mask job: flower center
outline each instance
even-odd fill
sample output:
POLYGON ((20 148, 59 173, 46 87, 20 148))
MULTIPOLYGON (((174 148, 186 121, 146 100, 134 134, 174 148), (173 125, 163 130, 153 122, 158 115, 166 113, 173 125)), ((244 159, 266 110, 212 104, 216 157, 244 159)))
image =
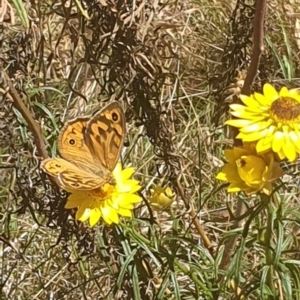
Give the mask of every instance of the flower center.
POLYGON ((112 193, 113 193, 115 188, 111 185, 110 184, 106 184, 98 188, 91 191, 90 190, 90 195, 95 198, 102 199, 102 200, 110 197, 112 193))
POLYGON ((280 97, 280 98, 273 102, 271 106, 270 114, 273 119, 278 122, 281 122, 285 124, 292 122, 300 122, 300 103, 294 99, 289 97, 280 97))

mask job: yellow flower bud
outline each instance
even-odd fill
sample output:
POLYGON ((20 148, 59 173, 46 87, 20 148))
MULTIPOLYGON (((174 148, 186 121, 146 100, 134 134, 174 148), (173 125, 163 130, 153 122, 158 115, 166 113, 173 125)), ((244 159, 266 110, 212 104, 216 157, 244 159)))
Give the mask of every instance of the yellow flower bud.
POLYGON ((149 198, 149 202, 152 207, 158 210, 163 210, 167 208, 176 200, 177 196, 173 190, 169 187, 162 188, 161 186, 156 186, 152 189, 150 189, 150 193, 151 195, 149 198))

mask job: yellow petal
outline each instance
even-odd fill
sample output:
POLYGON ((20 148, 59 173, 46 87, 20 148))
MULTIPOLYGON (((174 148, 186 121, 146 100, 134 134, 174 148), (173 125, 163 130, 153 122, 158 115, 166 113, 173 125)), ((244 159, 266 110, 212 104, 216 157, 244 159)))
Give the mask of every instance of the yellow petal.
POLYGON ((130 209, 126 209, 120 208, 118 212, 121 216, 126 217, 132 218, 132 211, 130 209))
POLYGON ((134 171, 135 171, 133 167, 129 167, 131 168, 127 168, 123 170, 122 170, 121 174, 122 172, 122 176, 123 180, 125 180, 129 178, 133 175, 134 171))
POLYGON ((233 163, 235 162, 236 158, 234 151, 231 149, 225 149, 224 152, 224 154, 227 159, 229 163, 233 163))
POLYGON ((285 142, 282 144, 282 148, 283 152, 288 159, 288 160, 292 162, 295 161, 296 157, 297 157, 295 148, 293 144, 290 140, 289 138, 285 138, 285 142))
POLYGON ((137 181, 135 180, 127 180, 123 182, 118 182, 116 186, 116 191, 120 193, 132 192, 132 190, 138 191, 137 187, 141 187, 137 185, 137 181))
POLYGON ((117 164, 113 172, 115 174, 116 173, 117 174, 122 172, 122 164, 121 163, 117 163, 117 164))
POLYGON ((269 182, 267 183, 266 183, 262 189, 263 192, 267 195, 271 195, 273 188, 273 184, 269 182))
POLYGON ((253 123, 253 121, 240 119, 231 119, 233 120, 228 120, 224 123, 227 125, 230 125, 231 126, 240 128, 253 123))
POLYGON ((242 119, 251 120, 251 123, 254 123, 262 121, 269 117, 268 115, 265 116, 264 114, 260 113, 261 114, 250 112, 246 112, 248 111, 242 112, 236 111, 232 111, 231 114, 232 115, 238 118, 242 119))
POLYGON ((294 123, 290 123, 289 125, 291 129, 292 130, 299 131, 300 127, 300 123, 296 122, 294 123))
POLYGON ((113 209, 111 207, 107 206, 101 206, 100 208, 103 220, 108 224, 110 224, 108 225, 112 224, 112 222, 110 218, 110 214, 113 209))
POLYGON ((286 88, 288 87, 282 87, 279 93, 279 96, 284 97, 289 97, 290 95, 290 93, 288 89, 286 88))
POLYGON ((111 210, 109 216, 108 216, 111 222, 112 223, 119 224, 119 218, 118 214, 116 210, 111 210))
POLYGON ((253 133, 255 131, 260 131, 266 128, 270 125, 270 124, 269 120, 268 122, 262 122, 256 123, 249 125, 246 126, 240 129, 240 132, 245 133, 253 133))
POLYGON ((76 220, 85 221, 90 217, 91 208, 90 210, 90 208, 82 207, 81 205, 77 211, 75 217, 76 220))
POLYGON ((140 203, 142 200, 143 199, 139 196, 135 194, 129 194, 127 193, 123 195, 123 197, 122 201, 120 201, 119 205, 122 206, 126 204, 124 203, 140 203))
POLYGON ((293 142, 294 146, 297 150, 296 150, 299 154, 300 150, 300 140, 299 133, 294 132, 296 131, 293 131, 289 132, 289 137, 292 142, 293 142))
MULTIPOLYGON (((238 104, 231 104, 230 107, 232 111, 229 113, 233 114, 235 112, 240 113, 238 114, 243 115, 245 113, 254 114, 261 113, 261 107, 257 106, 246 106, 238 104)), ((253 102, 255 102, 254 100, 253 102)), ((256 103, 257 105, 257 102, 256 103)))
POLYGON ((268 132, 268 129, 266 129, 256 132, 245 133, 241 132, 238 134, 236 138, 241 139, 245 142, 249 142, 256 141, 266 136, 268 132))
POLYGON ((267 83, 266 83, 263 88, 263 90, 265 97, 273 102, 274 100, 278 99, 279 96, 277 91, 276 90, 271 84, 267 83))
POLYGON ((66 204, 65 207, 66 208, 68 209, 77 207, 83 203, 89 196, 87 192, 88 191, 75 191, 74 193, 69 196, 66 204))
POLYGON ((229 193, 236 193, 241 191, 241 188, 237 186, 236 185, 235 183, 231 183, 227 190, 228 190, 229 193))
POLYGON ((120 204, 118 211, 124 209, 129 210, 133 210, 134 209, 134 205, 131 203, 126 203, 121 205, 120 204))
POLYGON ((285 156, 282 150, 282 149, 279 151, 275 153, 278 155, 278 156, 280 160, 286 159, 285 158, 285 156))
POLYGON ((277 130, 276 126, 270 125, 268 129, 268 132, 264 139, 264 143, 271 143, 273 139, 273 136, 276 130, 277 130))
POLYGON ((120 195, 117 194, 117 195, 112 196, 112 198, 106 200, 106 201, 105 205, 109 205, 112 208, 116 210, 120 209, 119 208, 119 198, 121 198, 120 195))
POLYGON ((273 101, 272 99, 272 101, 267 97, 259 93, 254 93, 253 98, 259 103, 261 108, 262 108, 262 111, 268 111, 270 108, 271 104, 273 101))
POLYGON ((271 141, 269 141, 265 139, 260 139, 257 143, 256 147, 257 153, 264 153, 271 149, 272 148, 272 144, 271 141))
POLYGON ((282 149, 282 146, 284 142, 284 136, 282 132, 280 131, 276 131, 274 135, 274 137, 272 143, 272 150, 276 153, 282 149))
POLYGON ((101 215, 101 214, 100 210, 97 208, 95 208, 91 210, 90 214, 89 223, 92 228, 100 219, 101 215))
POLYGON ((237 169, 236 164, 227 164, 223 166, 222 171, 222 172, 226 174, 227 181, 230 182, 242 182, 242 181, 238 173, 237 169))
POLYGON ((141 189, 142 188, 141 185, 137 184, 138 185, 133 186, 130 191, 130 193, 135 193, 141 189))
POLYGON ((239 147, 235 147, 233 148, 233 152, 235 157, 234 162, 234 164, 236 159, 241 157, 242 155, 246 155, 250 153, 251 153, 250 148, 249 149, 244 146, 246 146, 244 143, 243 148, 239 147))
POLYGON ((240 95, 240 98, 241 100, 246 106, 254 108, 260 108, 261 105, 256 100, 251 97, 243 95, 240 95))
POLYGON ((289 92, 290 92, 290 96, 300 96, 300 95, 299 91, 300 92, 299 88, 293 88, 295 89, 290 89, 289 92))
POLYGON ((219 172, 216 177, 216 179, 223 181, 228 181, 226 173, 222 172, 219 172))

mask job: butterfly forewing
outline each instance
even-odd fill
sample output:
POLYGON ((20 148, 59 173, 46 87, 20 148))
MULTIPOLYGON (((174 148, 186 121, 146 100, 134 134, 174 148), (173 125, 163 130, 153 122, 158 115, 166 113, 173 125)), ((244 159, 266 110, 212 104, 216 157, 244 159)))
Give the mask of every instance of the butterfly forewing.
POLYGON ((84 163, 89 162, 93 163, 93 157, 89 149, 84 140, 84 136, 86 131, 88 121, 91 119, 87 117, 85 118, 79 118, 72 120, 68 121, 66 125, 61 129, 58 139, 58 149, 61 156, 65 159, 71 162, 82 162, 84 163))
POLYGON ((126 131, 125 118, 123 110, 121 106, 117 102, 113 102, 105 107, 105 108, 94 115, 87 125, 86 133, 85 137, 86 143, 93 154, 93 155, 98 161, 101 165, 110 171, 113 171, 119 159, 120 154, 123 144, 126 131))

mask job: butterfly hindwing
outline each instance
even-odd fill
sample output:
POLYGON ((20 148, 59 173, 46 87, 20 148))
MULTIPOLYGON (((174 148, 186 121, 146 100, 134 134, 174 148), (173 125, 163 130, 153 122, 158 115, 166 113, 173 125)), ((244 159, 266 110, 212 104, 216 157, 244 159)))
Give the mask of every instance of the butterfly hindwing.
POLYGON ((45 160, 41 162, 41 167, 45 172, 58 179, 63 188, 69 189, 88 190, 94 189, 99 187, 104 184, 108 180, 106 178, 102 178, 92 173, 86 171, 79 168, 75 165, 62 158, 50 158, 45 160))

